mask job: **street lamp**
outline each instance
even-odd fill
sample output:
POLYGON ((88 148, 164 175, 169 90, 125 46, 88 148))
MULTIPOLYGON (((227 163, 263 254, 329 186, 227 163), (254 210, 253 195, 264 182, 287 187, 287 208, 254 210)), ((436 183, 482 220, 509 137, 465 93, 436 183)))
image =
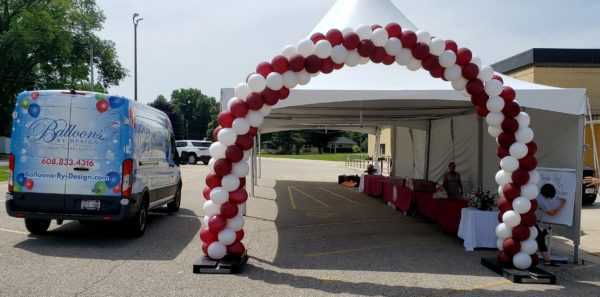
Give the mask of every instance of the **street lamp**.
POLYGON ((138 99, 137 76, 137 29, 139 22, 143 20, 144 19, 140 17, 139 13, 134 13, 132 19, 132 20, 134 27, 134 100, 137 101, 138 99))

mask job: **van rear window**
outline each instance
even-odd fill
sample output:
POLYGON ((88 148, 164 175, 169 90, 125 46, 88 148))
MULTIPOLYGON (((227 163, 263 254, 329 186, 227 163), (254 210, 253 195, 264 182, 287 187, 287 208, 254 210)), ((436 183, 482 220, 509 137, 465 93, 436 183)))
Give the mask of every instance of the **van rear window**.
POLYGON ((186 147, 187 145, 187 144, 184 140, 183 142, 179 141, 177 142, 176 143, 176 147, 186 147))
POLYGON ((210 143, 206 142, 192 142, 192 145, 195 147, 207 148, 210 147, 210 143))

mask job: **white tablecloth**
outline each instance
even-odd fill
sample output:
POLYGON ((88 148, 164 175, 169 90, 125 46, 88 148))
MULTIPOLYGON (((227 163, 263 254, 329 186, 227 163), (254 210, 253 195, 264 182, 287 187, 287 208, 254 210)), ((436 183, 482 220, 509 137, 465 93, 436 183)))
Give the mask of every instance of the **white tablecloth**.
POLYGON ((461 219, 459 227, 458 236, 464 240, 464 246, 467 251, 472 251, 476 248, 496 248, 497 239, 495 233, 495 229, 498 223, 497 219, 498 211, 483 211, 473 208, 463 208, 461 211, 461 219))

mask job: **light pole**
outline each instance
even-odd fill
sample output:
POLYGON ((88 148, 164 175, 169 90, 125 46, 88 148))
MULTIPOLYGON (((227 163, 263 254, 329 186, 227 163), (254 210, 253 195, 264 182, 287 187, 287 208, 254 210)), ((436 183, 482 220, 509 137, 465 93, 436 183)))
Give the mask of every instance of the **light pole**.
POLYGON ((140 17, 139 13, 134 13, 132 19, 134 27, 134 100, 137 101, 138 99, 137 76, 137 29, 139 22, 143 20, 144 19, 140 17))

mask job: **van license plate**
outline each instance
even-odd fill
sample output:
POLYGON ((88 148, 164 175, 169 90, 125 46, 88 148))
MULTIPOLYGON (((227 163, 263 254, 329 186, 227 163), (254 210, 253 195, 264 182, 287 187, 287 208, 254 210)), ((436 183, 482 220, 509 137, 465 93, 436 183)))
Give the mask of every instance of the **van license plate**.
POLYGON ((81 209, 88 210, 99 210, 101 205, 101 202, 98 200, 82 200, 81 203, 81 209))
POLYGON ((596 193, 596 189, 594 188, 586 188, 585 191, 586 194, 594 194, 596 193))

